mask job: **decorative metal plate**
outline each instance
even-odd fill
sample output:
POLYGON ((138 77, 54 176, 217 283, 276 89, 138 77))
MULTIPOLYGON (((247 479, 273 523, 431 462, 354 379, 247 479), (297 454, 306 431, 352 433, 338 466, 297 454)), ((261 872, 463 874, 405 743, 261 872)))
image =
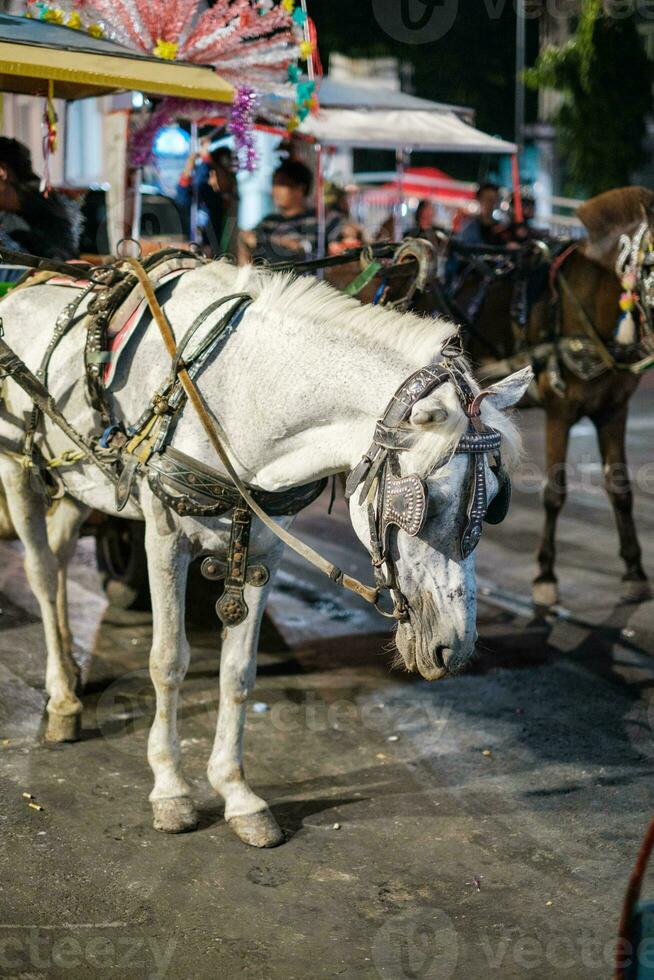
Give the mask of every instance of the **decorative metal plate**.
POLYGON ((424 526, 427 510, 427 498, 425 484, 418 476, 414 475, 398 479, 394 478, 386 471, 383 495, 381 530, 383 539, 390 525, 395 525, 411 536, 416 536, 424 526))

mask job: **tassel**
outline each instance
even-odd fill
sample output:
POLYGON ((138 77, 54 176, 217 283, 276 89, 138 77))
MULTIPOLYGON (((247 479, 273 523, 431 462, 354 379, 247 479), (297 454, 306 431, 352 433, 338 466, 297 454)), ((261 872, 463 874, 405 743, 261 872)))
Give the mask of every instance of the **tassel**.
POLYGON ((629 310, 624 312, 619 322, 615 337, 616 342, 621 345, 628 346, 637 343, 637 333, 632 311, 629 310))

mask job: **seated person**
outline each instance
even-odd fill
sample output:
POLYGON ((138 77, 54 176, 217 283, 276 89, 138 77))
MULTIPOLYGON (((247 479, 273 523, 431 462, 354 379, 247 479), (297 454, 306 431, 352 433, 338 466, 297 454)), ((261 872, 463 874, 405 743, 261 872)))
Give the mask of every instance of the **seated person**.
POLYGON ((405 234, 404 238, 420 238, 425 239, 435 246, 439 245, 438 234, 439 229, 435 223, 435 213, 433 204, 429 199, 424 199, 419 202, 415 212, 415 223, 405 234))
POLYGON ((457 236, 458 241, 471 245, 504 245, 503 234, 506 227, 505 223, 497 220, 495 213, 500 203, 499 187, 493 183, 487 182, 481 184, 477 192, 477 198, 479 209, 477 215, 470 219, 457 236))
POLYGON ((66 260, 79 256, 79 206, 52 189, 42 194, 38 176, 34 173, 29 149, 17 140, 0 136, 0 230, 22 250, 42 257, 66 260))
POLYGON ((362 247, 366 242, 365 230, 350 215, 350 204, 346 190, 333 182, 326 182, 324 189, 325 206, 330 214, 340 215, 342 220, 341 226, 336 238, 328 243, 328 255, 336 255, 348 250, 362 247))
POLYGON ((501 235, 508 245, 521 246, 534 239, 544 239, 548 237, 547 230, 538 228, 534 225, 535 209, 535 200, 531 192, 527 191, 521 194, 522 212, 522 222, 517 222, 515 212, 515 195, 512 196, 511 206, 511 221, 501 235))
MULTIPOLYGON (((276 211, 265 217, 254 230, 241 233, 241 260, 262 259, 272 263, 290 260, 300 262, 318 257, 318 219, 314 208, 309 206, 308 199, 312 184, 312 173, 302 162, 288 159, 274 172, 272 191, 276 211)), ((333 212, 327 215, 326 234, 326 249, 331 242, 337 240, 341 232, 342 216, 333 212)))

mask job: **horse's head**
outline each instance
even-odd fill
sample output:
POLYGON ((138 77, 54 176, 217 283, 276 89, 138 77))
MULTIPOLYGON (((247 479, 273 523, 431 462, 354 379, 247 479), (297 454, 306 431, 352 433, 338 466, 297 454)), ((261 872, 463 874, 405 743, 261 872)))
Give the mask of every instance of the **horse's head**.
MULTIPOLYGON (((476 589, 473 553, 484 518, 494 524, 502 520, 508 506, 510 483, 503 465, 497 466, 497 455, 466 451, 472 422, 465 410, 470 408, 452 382, 446 382, 413 404, 408 417, 390 441, 400 438, 408 448, 395 454, 395 474, 385 477, 386 493, 374 495, 374 486, 364 498, 365 484, 350 496, 351 519, 358 537, 376 559, 384 558, 380 576, 394 586, 391 594, 400 619, 396 635, 396 646, 408 670, 417 672, 430 681, 460 670, 473 656, 476 640, 476 589), (388 524, 383 518, 383 511, 392 516, 388 524)), ((516 429, 504 411, 519 401, 532 379, 531 369, 526 369, 487 390, 477 429, 482 433, 502 434, 502 447, 509 461, 519 453, 519 440, 516 429)))
POLYGON ((633 186, 607 191, 588 200, 578 207, 577 215, 586 229, 588 237, 584 245, 584 251, 586 256, 621 277, 624 261, 628 256, 622 255, 624 238, 633 241, 636 234, 642 238, 644 232, 648 233, 647 247, 654 237, 654 192, 646 187, 633 186))

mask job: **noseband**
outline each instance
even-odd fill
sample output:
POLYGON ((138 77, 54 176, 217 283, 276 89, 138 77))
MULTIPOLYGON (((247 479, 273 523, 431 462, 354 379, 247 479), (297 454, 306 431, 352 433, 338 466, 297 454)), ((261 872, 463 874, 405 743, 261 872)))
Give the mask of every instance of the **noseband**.
MULTIPOLYGON (((359 504, 367 503, 373 569, 379 593, 390 592, 394 608, 390 614, 377 607, 382 614, 400 621, 409 620, 409 602, 401 592, 389 545, 392 526, 412 536, 419 534, 427 518, 427 481, 417 475, 401 476, 399 453, 411 449, 421 432, 405 426, 415 404, 446 383, 451 382, 468 419, 467 428, 453 452, 470 456, 471 486, 464 525, 459 540, 461 557, 466 558, 473 552, 480 540, 483 520, 493 524, 502 523, 508 511, 511 492, 510 479, 501 461, 501 433, 483 423, 481 416, 481 403, 487 392, 475 395, 463 373, 452 365, 434 368, 422 368, 409 377, 393 395, 381 419, 377 422, 373 441, 369 449, 349 475, 346 485, 346 498, 350 498, 361 484, 359 504), (495 457, 491 467, 498 481, 498 493, 489 507, 487 496, 485 460, 488 453, 495 457)), ((449 456, 436 463, 434 469, 445 466, 449 456)))

